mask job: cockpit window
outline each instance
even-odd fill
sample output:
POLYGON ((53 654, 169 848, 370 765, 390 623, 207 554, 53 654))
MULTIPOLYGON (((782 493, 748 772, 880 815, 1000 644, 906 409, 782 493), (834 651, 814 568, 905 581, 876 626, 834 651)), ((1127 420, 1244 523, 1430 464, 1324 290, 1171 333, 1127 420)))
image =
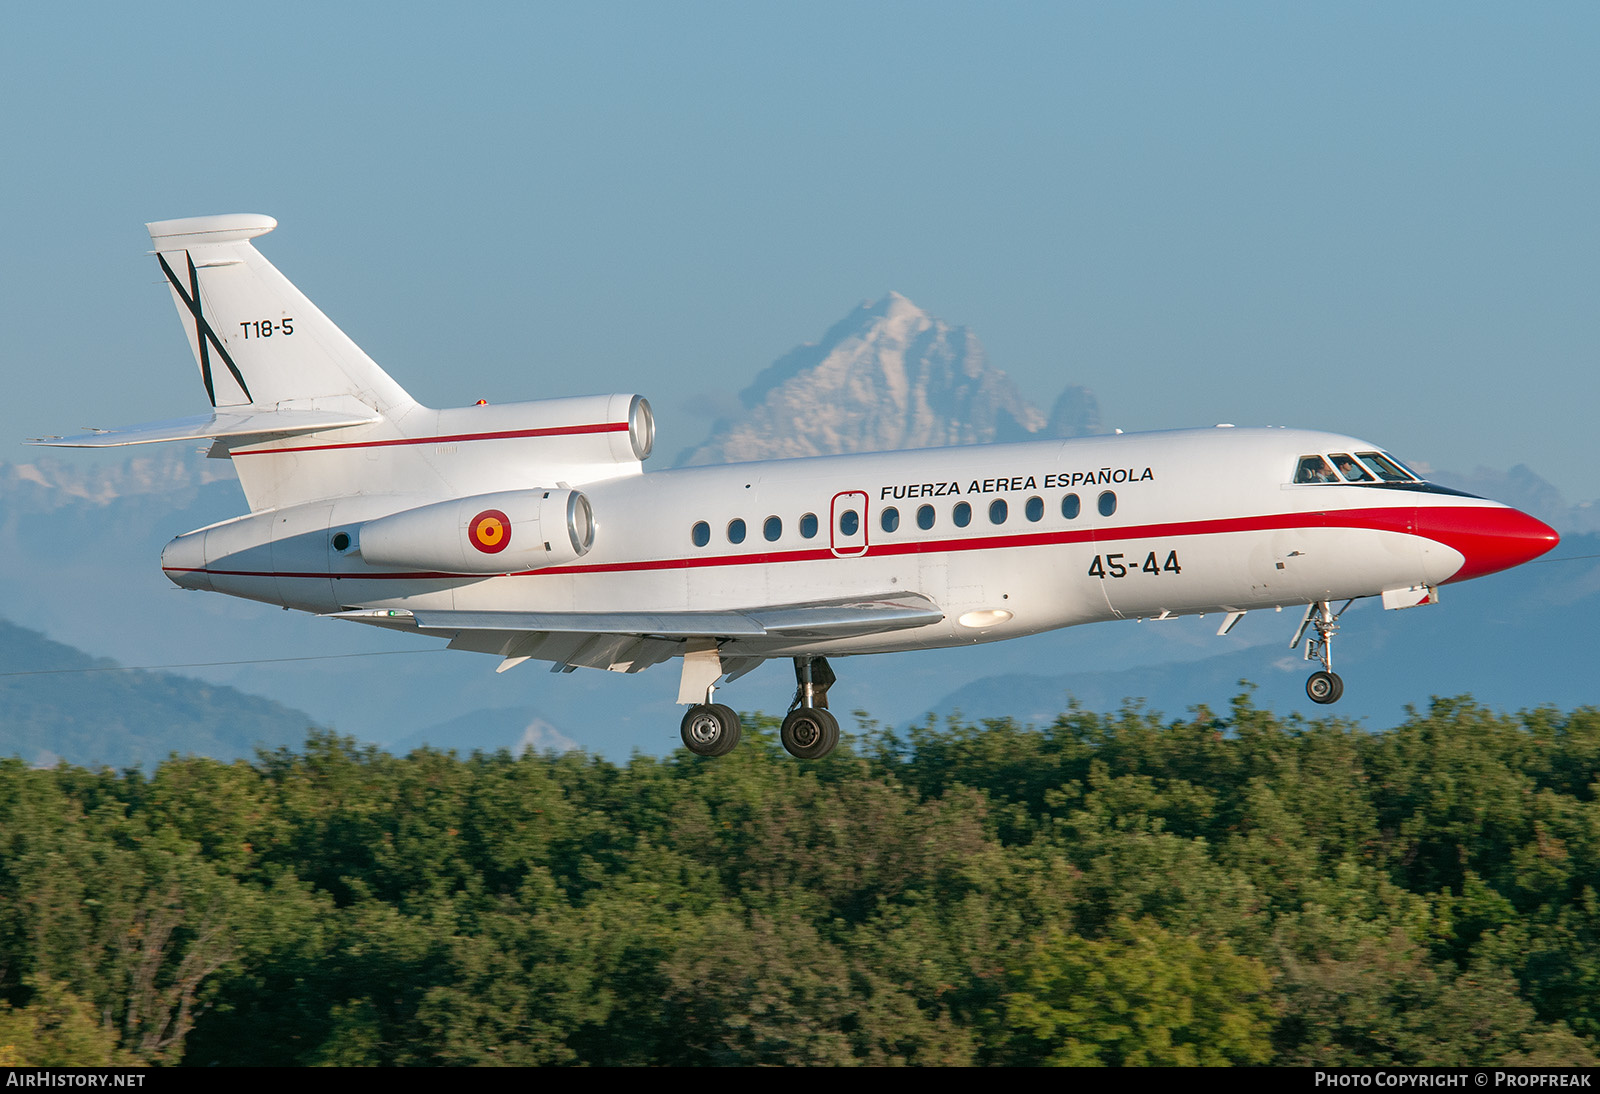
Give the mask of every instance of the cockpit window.
POLYGON ((1295 484, 1311 484, 1336 482, 1337 478, 1326 460, 1321 455, 1310 455, 1301 457, 1294 479, 1295 484))
POLYGON ((1396 459, 1383 452, 1365 451, 1352 455, 1348 453, 1313 454, 1300 457, 1293 480, 1295 484, 1340 484, 1344 482, 1372 484, 1420 484, 1417 489, 1437 489, 1426 484, 1422 478, 1396 459))
POLYGON ((1405 482, 1412 481, 1414 477, 1406 472, 1397 462, 1378 452, 1362 452, 1357 454, 1364 464, 1371 469, 1385 482, 1405 482))
POLYGON ((1345 453, 1332 453, 1331 457, 1335 466, 1346 481, 1351 482, 1368 482, 1373 481, 1373 476, 1367 471, 1351 456, 1345 453))
POLYGON ((1426 477, 1416 472, 1397 458, 1385 453, 1385 458, 1387 459, 1405 473, 1412 479, 1418 481, 1426 481, 1426 477))

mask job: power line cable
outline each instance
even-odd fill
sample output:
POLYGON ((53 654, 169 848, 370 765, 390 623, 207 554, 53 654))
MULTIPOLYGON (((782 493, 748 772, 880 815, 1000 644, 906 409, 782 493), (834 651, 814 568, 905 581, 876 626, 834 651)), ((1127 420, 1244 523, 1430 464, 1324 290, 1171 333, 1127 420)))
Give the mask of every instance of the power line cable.
POLYGON ((252 659, 142 666, 109 666, 46 670, 28 670, 0 672, 0 678, 22 676, 108 672, 159 671, 206 667, 218 667, 382 656, 423 654, 445 652, 443 647, 438 648, 321 655, 258 659, 252 659))

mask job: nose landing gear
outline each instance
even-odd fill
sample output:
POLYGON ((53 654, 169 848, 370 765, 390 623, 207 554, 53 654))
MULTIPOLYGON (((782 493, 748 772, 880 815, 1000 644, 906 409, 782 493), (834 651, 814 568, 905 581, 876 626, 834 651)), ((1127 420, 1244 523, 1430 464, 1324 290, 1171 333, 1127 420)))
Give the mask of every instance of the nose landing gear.
POLYGON ((1328 671, 1316 671, 1306 681, 1306 693, 1311 700, 1320 704, 1332 704, 1342 696, 1343 688, 1342 678, 1336 674, 1328 671))
POLYGON ((1342 679, 1331 669, 1331 641, 1338 628, 1337 620, 1354 600, 1349 600, 1335 613, 1328 600, 1321 600, 1309 604, 1305 615, 1290 644, 1291 649, 1297 648, 1308 626, 1316 632, 1306 643, 1305 659, 1319 661, 1323 668, 1311 674, 1306 683, 1306 694, 1313 702, 1324 705, 1335 703, 1342 695, 1344 688, 1342 679))

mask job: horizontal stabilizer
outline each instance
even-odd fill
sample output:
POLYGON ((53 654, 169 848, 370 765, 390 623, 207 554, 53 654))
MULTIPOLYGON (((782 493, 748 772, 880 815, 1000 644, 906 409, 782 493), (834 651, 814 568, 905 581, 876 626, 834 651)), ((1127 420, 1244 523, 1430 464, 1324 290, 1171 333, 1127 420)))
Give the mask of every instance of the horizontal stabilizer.
POLYGON ((295 435, 375 423, 382 418, 374 411, 364 407, 354 412, 319 410, 219 410, 211 414, 95 431, 77 436, 30 439, 27 444, 77 448, 100 448, 177 441, 239 437, 265 437, 295 435))
POLYGON ((270 232, 278 226, 274 218, 261 214, 225 214, 152 222, 147 224, 156 252, 193 247, 246 241, 270 232))
POLYGON ((739 639, 758 638, 837 638, 918 627, 940 622, 945 616, 931 601, 913 593, 877 599, 857 599, 726 611, 610 612, 540 612, 364 609, 335 613, 329 617, 388 626, 406 626, 429 631, 481 631, 562 634, 647 636, 677 639, 697 638, 739 639))

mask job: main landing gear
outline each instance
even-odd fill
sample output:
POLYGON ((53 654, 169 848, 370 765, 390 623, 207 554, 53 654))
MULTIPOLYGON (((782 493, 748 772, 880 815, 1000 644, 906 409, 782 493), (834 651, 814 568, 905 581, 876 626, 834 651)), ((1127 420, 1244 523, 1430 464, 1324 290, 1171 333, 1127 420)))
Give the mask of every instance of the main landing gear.
MULTIPOLYGON (((824 657, 794 657, 797 691, 781 727, 780 738, 785 749, 799 759, 821 759, 839 744, 840 724, 827 708, 827 692, 837 679, 824 657)), ((706 702, 692 706, 682 718, 680 733, 684 745, 694 754, 710 757, 724 756, 739 743, 742 733, 739 717, 732 708, 712 701, 714 685, 706 687, 706 702)))
POLYGON ((1305 659, 1319 661, 1323 668, 1311 674, 1306 683, 1306 694, 1313 702, 1325 705, 1335 703, 1342 695, 1344 688, 1342 679, 1331 670, 1331 641, 1338 628, 1337 620, 1354 600, 1347 601, 1336 613, 1332 609, 1329 601, 1323 600, 1309 604, 1305 615, 1290 644, 1291 649, 1297 648, 1308 627, 1316 632, 1306 643, 1305 659))
POLYGON ((728 705, 707 702, 693 706, 687 711, 681 722, 680 733, 684 744, 691 751, 699 755, 713 757, 725 755, 739 743, 742 735, 741 723, 737 713, 728 705))
POLYGON ((827 691, 837 679, 824 657, 794 657, 797 686, 796 694, 781 727, 780 738, 785 749, 793 756, 803 759, 819 759, 831 752, 839 742, 840 724, 827 708, 827 691))

